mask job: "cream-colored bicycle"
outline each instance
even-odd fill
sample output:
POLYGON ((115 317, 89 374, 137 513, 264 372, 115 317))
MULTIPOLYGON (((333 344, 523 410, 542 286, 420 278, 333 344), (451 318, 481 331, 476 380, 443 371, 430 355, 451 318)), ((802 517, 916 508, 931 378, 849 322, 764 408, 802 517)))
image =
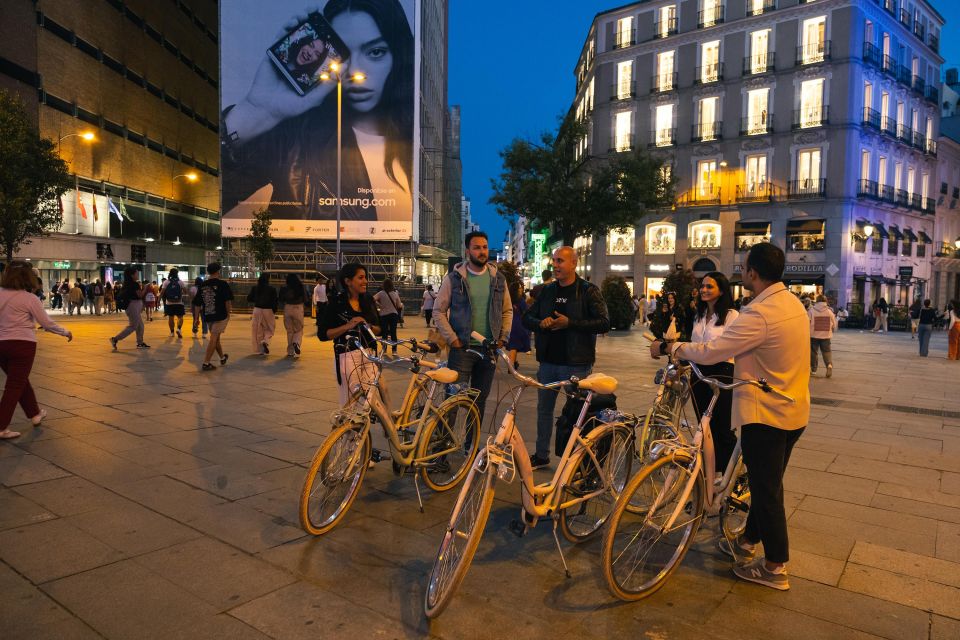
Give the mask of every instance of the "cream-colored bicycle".
POLYGON ((522 484, 522 522, 518 523, 515 533, 521 535, 541 518, 553 519, 553 534, 565 571, 567 567, 556 531, 558 525, 565 538, 575 543, 590 539, 603 526, 622 488, 628 480, 634 455, 633 450, 634 429, 620 420, 616 411, 608 410, 596 422, 584 423, 593 395, 614 393, 618 384, 614 378, 598 373, 581 380, 575 378, 544 384, 516 371, 504 350, 485 343, 486 356, 493 352, 506 363, 507 371, 520 383, 513 391, 512 402, 495 436, 489 437, 485 447, 480 450, 465 480, 453 510, 428 581, 425 597, 425 615, 430 618, 438 616, 449 603, 468 570, 482 535, 492 505, 496 480, 511 482, 517 474, 522 484), (516 409, 523 390, 530 387, 552 390, 583 399, 583 406, 551 481, 535 485, 526 446, 515 423, 516 409))
POLYGON ((458 373, 426 360, 423 356, 437 350, 435 345, 414 340, 391 341, 376 339, 382 346, 408 346, 414 353, 408 357, 388 360, 375 355, 363 347, 359 339, 353 337, 352 344, 361 351, 364 362, 376 367, 375 376, 357 383, 352 401, 334 416, 334 427, 315 455, 307 472, 300 498, 299 512, 301 525, 309 534, 318 535, 328 532, 340 522, 357 495, 370 462, 391 458, 396 473, 401 475, 412 470, 419 506, 423 510, 419 479, 436 492, 451 490, 466 474, 478 448, 480 417, 476 405, 477 391, 459 386, 454 394, 442 401, 443 387, 457 382, 458 373), (409 363, 412 374, 401 410, 395 413, 388 410, 386 389, 382 381, 384 364, 409 363), (370 431, 373 421, 380 422, 389 447, 389 453, 373 450, 370 431))

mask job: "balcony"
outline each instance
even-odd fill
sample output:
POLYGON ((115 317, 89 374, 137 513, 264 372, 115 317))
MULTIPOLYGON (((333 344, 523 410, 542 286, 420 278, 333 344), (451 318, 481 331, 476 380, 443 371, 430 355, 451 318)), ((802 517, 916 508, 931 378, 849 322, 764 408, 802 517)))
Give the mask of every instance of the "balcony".
POLYGON ((940 43, 939 37, 934 35, 930 33, 927 38, 927 44, 934 52, 939 53, 940 43))
POLYGON ((698 19, 697 28, 707 28, 724 22, 725 10, 725 6, 718 6, 707 10, 702 10, 698 12, 698 19))
POLYGON ((922 133, 918 131, 912 131, 912 146, 917 149, 922 151, 926 149, 927 143, 926 136, 922 133))
POLYGON ((927 197, 923 199, 923 203, 921 209, 922 213, 933 215, 935 214, 936 204, 935 199, 927 197))
POLYGON ((826 179, 821 178, 817 179, 808 178, 803 180, 794 180, 788 182, 788 188, 787 197, 793 199, 816 198, 825 198, 826 179))
POLYGON ((883 57, 880 48, 869 42, 865 42, 863 49, 863 58, 866 63, 879 68, 882 66, 883 57))
POLYGON ((628 134, 615 134, 611 139, 609 153, 616 153, 629 152, 635 150, 635 136, 632 132, 628 134))
POLYGON ((896 78, 899 82, 907 87, 911 87, 912 81, 912 74, 911 70, 907 66, 899 66, 897 71, 896 78))
POLYGON ((910 12, 906 9, 900 8, 899 19, 900 23, 907 27, 909 29, 912 23, 911 16, 910 12))
POLYGON ((917 210, 922 210, 923 206, 923 199, 921 195, 915 193, 909 196, 909 204, 910 208, 917 210))
POLYGON ((797 47, 796 65, 802 65, 815 64, 823 62, 830 59, 831 53, 831 41, 825 40, 823 41, 811 43, 797 47))
POLYGON ((897 137, 897 124, 895 119, 885 115, 882 119, 882 127, 881 132, 895 138, 897 137))
POLYGON ((776 0, 745 0, 745 12, 747 16, 753 16, 760 15, 767 13, 776 9, 776 0))
POLYGON ((939 97, 940 93, 938 87, 932 85, 928 85, 925 91, 924 96, 927 101, 932 103, 939 106, 939 97))
POLYGON ((775 195, 775 188, 768 182, 764 181, 759 183, 738 185, 736 189, 736 201, 739 203, 773 202, 775 195))
POLYGON ((672 128, 668 129, 653 129, 650 136, 651 141, 647 146, 652 148, 659 147, 666 147, 676 145, 676 128, 672 128))
POLYGON ((829 110, 828 106, 818 106, 800 109, 793 111, 792 130, 820 127, 829 124, 829 110))
POLYGON ((651 92, 652 94, 669 92, 677 89, 677 82, 678 76, 677 72, 658 74, 651 77, 651 92))
POLYGON ((722 139, 722 123, 718 122, 708 122, 704 123, 698 123, 691 126, 691 142, 704 142, 722 139))
POLYGON ((721 189, 711 183, 697 186, 687 192, 681 194, 676 203, 678 207, 701 206, 718 206, 721 202, 721 189))
POLYGON ((716 82, 723 80, 723 62, 719 62, 701 66, 696 68, 695 74, 694 84, 706 84, 716 82))
POLYGON ((924 42, 926 33, 925 28, 923 24, 919 22, 915 22, 913 28, 913 32, 916 37, 920 39, 921 42, 924 42))
POLYGON ((889 75, 896 78, 899 65, 894 58, 887 54, 884 54, 882 61, 882 70, 889 75))
POLYGON ((612 49, 615 50, 625 48, 636 44, 635 35, 635 29, 616 31, 614 35, 614 41, 612 49))
POLYGON ((895 191, 893 187, 889 185, 881 184, 880 187, 880 200, 891 204, 895 203, 896 199, 895 195, 895 191))
POLYGON ((937 141, 928 137, 926 147, 924 151, 927 155, 937 156, 937 141))
POLYGON ((892 15, 896 17, 896 0, 880 0, 880 3, 885 10, 892 15))
POLYGON ((653 37, 655 39, 660 39, 675 35, 678 33, 678 27, 677 18, 673 17, 663 21, 657 21, 655 24, 655 31, 653 37))
POLYGON ((920 76, 916 75, 912 75, 911 88, 915 91, 922 95, 926 94, 925 93, 926 83, 920 76))
POLYGON ((773 114, 763 113, 760 115, 748 116, 741 119, 740 136, 763 135, 773 133, 773 114))
POLYGON ((904 124, 897 123, 897 133, 896 138, 900 141, 906 143, 907 145, 911 145, 913 140, 913 133, 911 129, 904 124))
POLYGON ((756 75, 773 72, 775 68, 775 53, 770 52, 757 55, 744 57, 743 62, 743 76, 756 75))
POLYGON ((867 197, 877 199, 880 197, 879 185, 877 182, 870 180, 862 179, 858 181, 857 197, 867 197))
POLYGON ((636 98, 635 83, 631 81, 629 82, 621 82, 613 84, 610 91, 610 101, 626 100, 636 98))
POLYGON ((894 198, 894 204, 901 207, 909 208, 910 204, 910 197, 907 191, 902 189, 895 189, 894 198))
POLYGON ((872 127, 877 130, 881 130, 881 118, 880 113, 873 109, 865 106, 863 113, 862 124, 872 127))

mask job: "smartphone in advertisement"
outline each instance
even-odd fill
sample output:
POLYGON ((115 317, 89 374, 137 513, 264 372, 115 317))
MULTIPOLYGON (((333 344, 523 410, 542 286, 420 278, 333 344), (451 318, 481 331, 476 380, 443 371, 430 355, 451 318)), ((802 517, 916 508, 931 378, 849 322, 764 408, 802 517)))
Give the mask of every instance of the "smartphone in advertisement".
POLYGON ((347 55, 347 47, 333 29, 329 22, 319 13, 311 14, 268 49, 267 54, 280 73, 301 96, 306 94, 321 82, 320 75, 330 70, 330 64, 334 62, 340 63, 347 55))

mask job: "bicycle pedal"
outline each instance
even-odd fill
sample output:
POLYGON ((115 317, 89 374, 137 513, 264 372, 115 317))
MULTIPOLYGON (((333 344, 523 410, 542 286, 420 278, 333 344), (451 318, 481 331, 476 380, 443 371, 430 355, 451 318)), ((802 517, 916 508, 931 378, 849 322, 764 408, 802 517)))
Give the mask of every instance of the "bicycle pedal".
POLYGON ((518 520, 512 520, 508 526, 508 530, 512 533, 517 537, 520 538, 524 537, 528 530, 528 526, 524 523, 518 520))
POLYGON ((377 449, 372 449, 371 454, 371 462, 378 463, 382 461, 392 459, 389 453, 381 451, 377 449))

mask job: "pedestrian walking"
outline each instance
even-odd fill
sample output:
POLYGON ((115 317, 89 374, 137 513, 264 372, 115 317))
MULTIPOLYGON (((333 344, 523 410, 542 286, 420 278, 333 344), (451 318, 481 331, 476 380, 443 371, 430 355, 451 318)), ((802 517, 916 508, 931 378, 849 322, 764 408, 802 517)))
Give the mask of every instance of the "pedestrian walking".
POLYGON ((0 368, 6 376, 3 393, 0 399, 0 439, 10 439, 18 437, 22 434, 9 428, 17 403, 34 426, 39 426, 47 412, 40 408, 29 379, 37 348, 36 326, 40 325, 45 330, 66 337, 68 342, 72 341, 72 333, 51 320, 34 292, 40 283, 29 262, 11 261, 4 270, 0 282, 0 368))
POLYGON ((62 309, 63 300, 63 296, 60 290, 62 283, 58 280, 55 284, 51 289, 51 309, 62 309))
POLYGON ((750 304, 741 307, 740 316, 717 338, 706 343, 669 343, 654 341, 649 351, 654 359, 664 355, 703 364, 734 358, 734 377, 740 379, 765 380, 772 386, 793 398, 793 402, 749 385, 738 387, 733 394, 733 428, 739 428, 743 459, 747 468, 751 502, 745 530, 730 546, 724 538, 720 542, 720 550, 736 558, 753 558, 746 564, 734 566, 733 572, 739 578, 781 590, 790 589, 786 566, 790 558, 784 500, 783 477, 793 448, 808 424, 810 412, 809 319, 803 305, 781 282, 785 261, 783 250, 765 241, 752 246, 746 258, 742 275, 744 287, 751 291, 750 304), (762 543, 766 557, 757 556, 757 546, 762 543))
POLYGON ((952 360, 956 360, 960 359, 960 303, 956 300, 949 302, 948 309, 948 359, 952 360))
POLYGON ((207 324, 203 317, 202 308, 202 301, 199 295, 199 289, 203 282, 202 277, 197 277, 193 285, 190 289, 192 321, 192 335, 196 338, 198 333, 198 329, 202 328, 202 338, 206 338, 208 331, 207 324))
MULTIPOLYGON (((608 310, 599 288, 577 275, 577 255, 573 247, 563 246, 553 252, 552 261, 554 281, 545 286, 523 318, 523 325, 535 333, 536 358, 539 363, 537 378, 542 384, 568 379, 572 376, 583 378, 590 374, 596 357, 596 336, 610 331, 608 310)), ((530 458, 531 468, 536 469, 549 465, 549 455, 557 393, 552 390, 539 389, 538 393, 537 412, 537 435, 535 452, 530 458)))
POLYGON ((327 288, 320 275, 316 276, 316 283, 314 287, 312 296, 314 308, 314 315, 318 324, 322 316, 324 307, 328 302, 327 288))
POLYGON ((265 272, 260 274, 257 284, 252 288, 247 297, 248 302, 253 303, 253 312, 251 324, 251 332, 253 348, 258 355, 269 355, 269 343, 275 333, 275 327, 276 323, 275 314, 278 308, 278 294, 276 289, 269 284, 269 274, 265 272))
POLYGON ((227 327, 232 307, 233 293, 229 285, 220 278, 221 266, 217 261, 207 265, 207 279, 203 281, 198 290, 198 296, 202 305, 202 314, 210 333, 210 340, 207 345, 201 370, 207 371, 216 368, 211 362, 214 352, 218 354, 221 366, 226 364, 229 356, 223 350, 221 343, 221 337, 227 327))
POLYGON ((657 312, 658 306, 655 294, 650 294, 648 299, 645 304, 644 313, 644 324, 649 326, 654 316, 657 312))
POLYGON ((544 269, 541 274, 541 282, 532 288, 530 296, 533 300, 536 300, 545 286, 554 281, 554 273, 549 269, 544 269))
POLYGON ((503 345, 507 343, 512 322, 513 309, 505 277, 489 260, 488 235, 481 231, 467 233, 464 241, 468 260, 458 263, 442 280, 435 303, 433 319, 438 330, 449 346, 448 367, 459 373, 458 383, 468 384, 479 392, 476 405, 482 421, 496 366, 494 362, 467 350, 478 343, 472 336, 474 332, 489 340, 503 345))
MULTIPOLYGON (((729 281, 721 272, 709 272, 701 280, 696 310, 693 315, 694 321, 691 331, 691 343, 705 344, 720 337, 740 315, 735 308, 729 281)), ((721 390, 713 410, 710 427, 713 436, 715 457, 715 472, 723 473, 737 444, 737 437, 731 426, 733 394, 731 390, 721 390)), ((691 389, 694 400, 694 409, 698 421, 709 405, 713 395, 713 388, 697 379, 691 389)), ((715 377, 722 381, 729 381, 734 373, 734 362, 732 357, 718 363, 702 365, 701 370, 706 376, 715 377)))
POLYGON ((182 338, 182 328, 185 314, 184 289, 183 285, 179 278, 179 270, 173 267, 169 272, 169 277, 165 280, 160 292, 160 297, 163 301, 164 307, 164 314, 167 318, 171 338, 176 333, 177 338, 182 338))
POLYGON ((65 278, 63 282, 60 286, 59 292, 61 296, 61 302, 60 309, 65 310, 69 309, 69 294, 70 288, 69 279, 65 278))
POLYGON ((837 318, 827 304, 826 298, 823 294, 816 296, 816 301, 808 310, 808 315, 810 326, 810 342, 811 374, 816 373, 821 354, 826 370, 826 378, 832 377, 833 371, 833 366, 831 344, 832 335, 838 328, 837 318))
POLYGON ((85 294, 80 282, 78 279, 70 290, 68 296, 68 315, 73 315, 74 310, 76 310, 78 316, 81 315, 85 299, 85 294))
MULTIPOLYGON (((403 305, 391 279, 387 278, 383 281, 381 290, 373 297, 379 309, 379 319, 382 338, 398 341, 397 329, 403 309, 403 305)), ((397 346, 392 346, 392 353, 397 354, 397 346)))
POLYGON ((114 288, 110 282, 106 282, 103 289, 104 291, 103 301, 105 313, 111 314, 115 312, 115 293, 114 288))
POLYGON ((376 368, 372 363, 365 363, 354 341, 358 339, 365 348, 375 348, 376 343, 372 339, 369 332, 360 326, 364 325, 374 334, 379 333, 378 314, 374 300, 367 294, 367 273, 365 267, 358 263, 348 263, 336 274, 340 291, 324 308, 324 312, 318 323, 318 340, 334 342, 334 365, 339 392, 340 407, 346 407, 350 401, 353 388, 374 379, 376 368))
POLYGON ((512 312, 511 328, 507 345, 508 354, 510 361, 514 367, 518 367, 518 354, 523 353, 529 353, 531 349, 531 332, 523 324, 523 316, 528 308, 522 282, 514 282, 509 288, 512 312))
POLYGON ((86 310, 88 314, 93 314, 94 300, 93 284, 86 279, 82 281, 82 287, 84 296, 83 305, 84 310, 86 310))
POLYGON ((154 321, 152 316, 155 309, 156 301, 156 293, 151 282, 146 282, 143 286, 144 291, 143 300, 143 306, 146 318, 146 321, 154 321))
POLYGON ((137 349, 151 348, 144 341, 144 320, 142 314, 144 306, 145 286, 137 279, 138 271, 135 266, 128 266, 124 271, 124 281, 120 290, 116 294, 118 308, 126 312, 129 325, 117 335, 108 339, 116 352, 118 343, 132 333, 136 333, 137 349))
POLYGON ((283 308, 284 327, 287 337, 287 356, 299 357, 301 353, 301 347, 304 329, 304 309, 306 302, 305 289, 301 280, 296 274, 291 273, 286 276, 285 286, 281 290, 279 295, 283 308))
POLYGON ((880 297, 874 305, 874 313, 876 321, 872 332, 876 332, 887 333, 887 325, 889 306, 883 297, 880 297))
POLYGON ((909 307, 909 309, 911 336, 912 341, 916 337, 919 321, 919 317, 922 306, 921 298, 917 297, 909 307))
POLYGON ((922 357, 928 357, 930 339, 932 335, 934 322, 935 322, 937 313, 936 309, 932 308, 930 299, 925 299, 919 315, 918 326, 919 354, 922 357))
POLYGON ((94 314, 99 316, 103 312, 104 304, 104 288, 100 279, 98 279, 88 287, 92 295, 92 311, 94 314))
POLYGON ((431 326, 433 311, 437 295, 433 288, 433 285, 427 283, 423 295, 422 308, 427 328, 431 326))

